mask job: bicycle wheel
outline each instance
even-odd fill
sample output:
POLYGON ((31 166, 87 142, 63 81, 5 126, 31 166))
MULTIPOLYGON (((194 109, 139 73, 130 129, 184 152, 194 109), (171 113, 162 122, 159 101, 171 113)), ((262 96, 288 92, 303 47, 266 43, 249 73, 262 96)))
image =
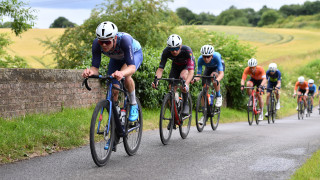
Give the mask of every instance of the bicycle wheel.
POLYGON ((159 126, 160 136, 161 141, 164 145, 168 144, 169 141, 171 137, 173 126, 173 118, 174 116, 173 106, 171 106, 172 102, 171 95, 170 93, 167 93, 164 98, 161 109, 160 116, 159 126))
POLYGON ((110 157, 113 148, 113 144, 115 136, 116 136, 115 131, 115 127, 114 118, 111 113, 110 115, 109 112, 109 108, 108 110, 109 105, 107 101, 108 100, 101 100, 96 106, 93 113, 91 121, 90 132, 90 145, 91 153, 93 160, 97 166, 102 166, 106 165, 108 160, 110 157), (108 142, 109 146, 106 150, 105 147, 108 142), (111 116, 110 120, 112 121, 110 123, 109 121, 109 116, 111 116))
POLYGON ((187 137, 190 130, 191 123, 192 119, 192 101, 190 93, 188 93, 188 99, 189 111, 189 115, 184 117, 180 114, 181 124, 179 126, 179 130, 181 138, 185 139, 187 137))
POLYGON ((310 117, 311 115, 311 101, 309 96, 308 100, 308 104, 307 113, 308 116, 306 117, 310 117))
POLYGON ((276 118, 276 114, 277 112, 276 107, 277 101, 274 99, 272 107, 272 122, 274 123, 276 118))
MULTIPOLYGON (((124 145, 126 153, 130 156, 134 155, 137 151, 139 148, 141 140, 143 127, 143 123, 142 108, 140 102, 138 98, 136 98, 136 101, 138 105, 139 111, 138 109, 139 115, 137 121, 132 122, 128 121, 129 113, 127 113, 125 125, 125 135, 123 138, 124 145)), ((129 112, 129 106, 127 106, 127 112, 129 112)))
POLYGON ((206 92, 204 90, 202 91, 201 91, 199 95, 197 100, 196 111, 196 126, 198 131, 201 132, 202 132, 206 123, 207 117, 207 110, 208 104, 206 96, 206 92), (202 124, 199 124, 199 121, 202 120, 202 124))
MULTIPOLYGON (((257 125, 259 125, 259 120, 258 119, 261 112, 256 114, 255 115, 255 120, 257 125)), ((253 111, 253 113, 254 113, 254 112, 253 111)))
POLYGON ((268 124, 270 124, 273 114, 273 107, 272 94, 269 99, 269 103, 267 108, 268 110, 268 124))
POLYGON ((216 101, 216 97, 213 103, 213 106, 208 107, 212 109, 211 110, 212 116, 210 116, 210 119, 212 130, 216 130, 219 124, 220 116, 220 109, 221 111, 220 107, 216 107, 215 105, 216 101))
POLYGON ((247 106, 248 120, 249 125, 252 125, 254 117, 253 107, 253 103, 252 96, 250 96, 247 106))

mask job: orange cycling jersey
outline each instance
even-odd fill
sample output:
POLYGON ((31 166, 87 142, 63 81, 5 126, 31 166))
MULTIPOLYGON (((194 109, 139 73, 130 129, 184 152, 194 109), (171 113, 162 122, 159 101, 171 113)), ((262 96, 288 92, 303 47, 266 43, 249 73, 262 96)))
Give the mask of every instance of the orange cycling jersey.
POLYGON ((308 82, 306 81, 302 84, 301 84, 297 81, 295 85, 295 90, 297 90, 299 86, 299 89, 304 90, 309 89, 308 84, 308 82))
POLYGON ((244 71, 242 76, 242 80, 244 80, 245 81, 248 75, 252 76, 250 77, 256 80, 261 80, 265 78, 266 78, 266 73, 264 69, 260 66, 256 66, 256 69, 254 73, 253 74, 249 67, 246 67, 244 71))

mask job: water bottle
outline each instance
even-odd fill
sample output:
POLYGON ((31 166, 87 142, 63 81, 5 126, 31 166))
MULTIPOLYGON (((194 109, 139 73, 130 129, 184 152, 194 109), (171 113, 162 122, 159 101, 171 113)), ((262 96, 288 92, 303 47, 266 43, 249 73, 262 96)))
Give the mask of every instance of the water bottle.
POLYGON ((179 102, 179 93, 177 92, 175 92, 175 99, 178 104, 179 102))
POLYGON ((210 94, 210 100, 211 98, 210 103, 210 105, 213 105, 214 98, 213 94, 210 94))
POLYGON ((126 110, 125 109, 121 109, 120 118, 122 127, 125 123, 126 113, 126 110))

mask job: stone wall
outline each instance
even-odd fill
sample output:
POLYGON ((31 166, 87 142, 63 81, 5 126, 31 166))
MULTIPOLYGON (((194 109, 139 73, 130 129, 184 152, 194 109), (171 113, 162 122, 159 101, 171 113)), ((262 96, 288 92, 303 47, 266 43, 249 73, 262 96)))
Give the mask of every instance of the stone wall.
POLYGON ((87 107, 98 102, 103 98, 105 98, 105 92, 98 79, 89 79, 89 86, 93 89, 89 92, 82 84, 83 79, 81 76, 82 70, 72 70, 50 69, 6 69, 0 68, 0 117, 7 118, 22 116, 27 114, 59 111, 64 107, 87 107))

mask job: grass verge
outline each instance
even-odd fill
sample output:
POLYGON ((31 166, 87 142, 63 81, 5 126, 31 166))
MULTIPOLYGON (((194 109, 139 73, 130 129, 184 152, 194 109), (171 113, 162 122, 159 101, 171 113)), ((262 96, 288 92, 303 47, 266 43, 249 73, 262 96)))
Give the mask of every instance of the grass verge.
POLYGON ((309 179, 320 179, 320 150, 318 150, 318 151, 314 153, 312 157, 308 159, 304 165, 296 171, 294 175, 291 176, 291 180, 309 179))

